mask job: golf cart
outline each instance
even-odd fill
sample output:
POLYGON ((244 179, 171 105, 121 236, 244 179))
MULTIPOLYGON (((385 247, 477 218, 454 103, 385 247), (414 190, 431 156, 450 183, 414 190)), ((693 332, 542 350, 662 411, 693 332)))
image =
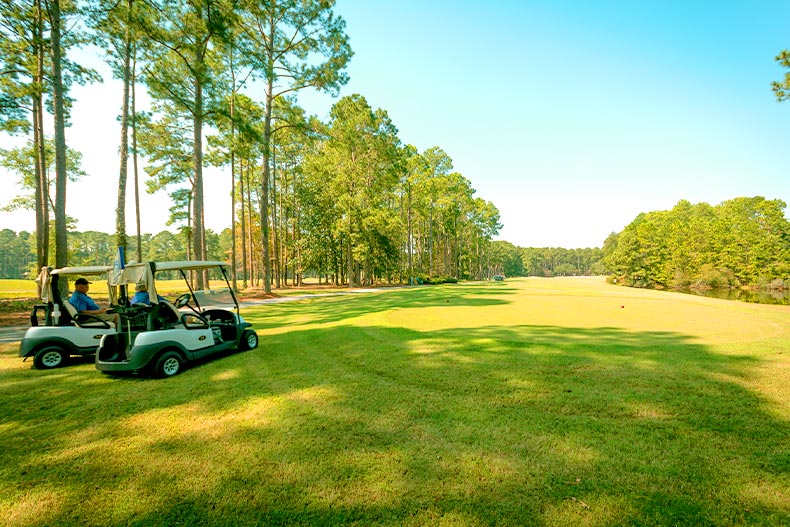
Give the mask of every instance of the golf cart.
MULTIPOLYGON (((64 365, 71 355, 85 356, 94 354, 102 336, 116 332, 114 324, 94 315, 79 314, 69 301, 68 284, 70 277, 89 277, 95 279, 108 280, 112 267, 104 266, 83 266, 54 269, 44 266, 36 279, 42 303, 34 305, 30 318, 31 324, 20 344, 20 356, 24 358, 33 357, 34 366, 38 369, 49 369, 64 365)), ((116 291, 108 284, 108 292, 111 305, 115 303, 116 291)))
POLYGON ((122 322, 118 332, 103 336, 98 347, 95 364, 98 370, 108 374, 137 373, 148 373, 158 377, 170 377, 179 373, 187 363, 225 351, 255 349, 258 344, 258 335, 240 315, 238 301, 229 283, 226 263, 215 261, 184 261, 180 262, 149 262, 130 264, 119 274, 110 278, 113 286, 145 285, 149 296, 150 304, 132 304, 121 309, 122 322), (171 304, 157 295, 157 274, 177 274, 185 281, 189 292, 181 295, 171 304), (224 287, 201 291, 193 291, 190 273, 207 272, 213 279, 224 280, 224 287))

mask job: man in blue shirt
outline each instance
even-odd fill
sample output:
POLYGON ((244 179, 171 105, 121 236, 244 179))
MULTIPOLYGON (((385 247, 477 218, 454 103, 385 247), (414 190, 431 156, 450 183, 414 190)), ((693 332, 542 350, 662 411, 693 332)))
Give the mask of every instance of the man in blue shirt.
POLYGON ((75 290, 69 299, 69 301, 80 314, 87 314, 95 316, 111 322, 118 323, 118 315, 106 312, 109 310, 100 308, 87 294, 90 282, 85 278, 82 277, 75 280, 74 285, 75 290))
MULTIPOLYGON (((130 299, 130 304, 141 304, 150 305, 150 297, 145 284, 137 284, 135 290, 135 295, 130 299)), ((160 303, 166 301, 161 295, 156 295, 160 303)))

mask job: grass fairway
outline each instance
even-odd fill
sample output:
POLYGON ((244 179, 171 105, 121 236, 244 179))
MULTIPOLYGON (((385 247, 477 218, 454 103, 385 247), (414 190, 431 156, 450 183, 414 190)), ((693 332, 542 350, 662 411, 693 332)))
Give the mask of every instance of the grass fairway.
POLYGON ((534 525, 539 526, 790 525, 790 308, 615 287, 593 279, 529 279, 492 283, 426 287, 262 306, 246 313, 262 337, 259 349, 207 362, 168 380, 105 377, 88 362, 44 373, 17 358, 17 345, 0 346, 0 524, 12 526, 77 525, 534 525))

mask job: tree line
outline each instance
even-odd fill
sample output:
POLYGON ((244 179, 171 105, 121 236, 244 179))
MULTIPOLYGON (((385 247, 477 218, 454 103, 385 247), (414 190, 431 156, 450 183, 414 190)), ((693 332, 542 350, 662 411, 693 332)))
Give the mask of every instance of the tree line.
POLYGON ((298 104, 298 92, 310 89, 335 95, 348 80, 346 68, 352 54, 343 18, 336 14, 332 0, 120 0, 116 2, 61 0, 11 0, 0 3, 0 131, 29 137, 25 148, 0 151, 2 166, 18 174, 26 193, 7 205, 35 210, 35 265, 73 266, 81 257, 68 237, 78 237, 66 212, 66 183, 84 175, 79 166, 80 154, 67 148, 68 123, 82 116, 73 114, 69 87, 101 80, 95 72, 79 65, 71 58, 78 47, 91 43, 107 51, 105 59, 123 88, 119 94, 120 145, 114 246, 129 246, 126 253, 145 258, 139 217, 140 165, 145 164, 147 192, 168 191, 172 201, 170 221, 189 259, 209 259, 210 235, 206 229, 202 171, 208 164, 225 168, 232 202, 228 254, 236 278, 266 288, 297 282, 309 270, 337 284, 358 285, 378 280, 405 281, 421 275, 479 279, 492 274, 491 241, 501 227, 496 206, 475 196, 470 181, 454 170, 450 157, 438 146, 421 152, 401 140, 385 109, 372 108, 361 94, 342 98, 333 106, 327 123, 307 114, 298 104), (126 223, 127 189, 131 183, 137 222, 135 236, 129 236, 126 223), (144 89, 152 102, 149 108, 138 108, 138 91, 144 89), (45 136, 45 118, 51 118, 54 137, 45 136))
MULTIPOLYGON (((606 273, 602 263, 603 254, 600 248, 573 249, 557 248, 526 248, 518 247, 507 241, 498 240, 491 242, 485 265, 488 276, 499 274, 509 277, 526 276, 539 276, 543 277, 564 276, 599 275, 606 273)), ((37 274, 35 236, 28 232, 17 233, 7 228, 0 232, 0 247, 5 248, 0 254, 0 278, 23 278, 37 274)), ((112 265, 116 250, 116 239, 113 234, 91 231, 69 230, 69 252, 72 265, 82 266, 97 265, 112 265)), ((174 233, 166 230, 156 234, 143 234, 141 238, 143 260, 164 261, 174 261, 187 259, 189 237, 183 229, 174 233)), ((233 243, 230 229, 225 229, 219 234, 207 229, 207 244, 208 258, 212 260, 228 260, 233 243)), ((312 278, 320 277, 316 267, 309 271, 312 278)), ((297 284, 283 279, 282 285, 297 284)), ((429 275, 418 275, 423 282, 429 275)))
POLYGON ((746 286, 785 288, 790 286, 790 224, 784 214, 785 202, 781 200, 769 200, 759 196, 734 198, 715 206, 704 203, 692 204, 685 200, 680 201, 673 209, 640 214, 622 232, 610 234, 603 245, 604 262, 618 283, 637 287, 670 288, 696 287, 703 288, 721 288, 746 286))
POLYGON ((571 249, 556 247, 545 247, 541 248, 527 247, 520 247, 506 241, 499 240, 492 243, 491 259, 495 273, 508 277, 521 277, 525 276, 546 277, 603 275, 607 273, 603 260, 603 251, 599 248, 581 248, 571 249))
MULTIPOLYGON (((503 240, 491 241, 483 264, 487 275, 554 277, 609 274, 611 280, 623 285, 657 288, 722 288, 748 286, 786 288, 790 286, 790 223, 785 217, 785 202, 761 197, 739 197, 714 206, 704 203, 693 204, 683 199, 672 210, 641 213, 620 232, 613 233, 606 239, 602 248, 567 249, 563 248, 523 248, 503 240)), ((0 232, 0 244, 4 249, 0 258, 0 278, 16 278, 35 271, 35 237, 28 232, 15 233, 7 229, 0 232)), ((73 231, 69 239, 69 249, 74 265, 106 265, 112 261, 115 250, 113 235, 102 233, 73 231)), ((175 260, 187 258, 189 238, 185 228, 176 233, 165 231, 155 235, 146 234, 141 237, 144 258, 155 260, 175 260)), ((232 250, 233 238, 229 228, 218 234, 208 231, 208 258, 227 259, 232 250)), ((311 253, 312 257, 332 261, 332 242, 314 244, 323 251, 311 253)), ((414 224, 423 224, 422 230, 415 228, 413 238, 419 240, 428 228, 428 218, 422 217, 414 224)), ((297 261, 300 248, 296 246, 282 252, 297 261)), ((441 254, 452 254, 452 245, 439 245, 441 254)), ((290 259, 280 264, 291 272, 294 268, 290 259)), ((342 247, 335 245, 335 258, 341 258, 342 247)), ((317 276, 320 264, 311 267, 311 276, 317 276)), ((443 273, 445 260, 443 256, 437 270, 443 273)), ((413 256, 417 261, 426 251, 416 251, 413 256)), ((452 269, 453 259, 447 258, 447 269, 452 269)), ((282 285, 288 285, 287 272, 282 278, 282 285)), ((327 214, 331 215, 331 206, 327 205, 327 214)), ((281 223, 288 224, 289 220, 281 218, 281 223)))
POLYGON ((496 241, 492 243, 491 260, 495 273, 507 276, 559 276, 608 275, 611 282, 634 287, 681 289, 685 288, 718 289, 743 287, 785 289, 790 288, 790 224, 785 215, 786 202, 759 197, 734 197, 715 206, 705 203, 692 204, 682 199, 672 210, 641 213, 621 231, 610 234, 601 248, 570 249, 560 248, 522 248, 505 241, 496 241))
MULTIPOLYGON (((0 279, 14 279, 33 278, 38 274, 36 255, 36 240, 35 235, 25 231, 17 233, 9 229, 3 229, 0 233, 0 245, 3 249, 0 253, 0 279)), ((68 249, 71 266, 108 266, 113 264, 117 248, 115 235, 96 231, 81 231, 70 230, 68 240, 68 249)), ((174 233, 166 230, 156 234, 143 234, 140 239, 144 260, 161 261, 177 261, 186 259, 187 250, 186 245, 187 238, 181 233, 174 233)), ((226 260, 231 245, 230 230, 225 229, 221 234, 207 229, 207 251, 209 260, 226 260)))

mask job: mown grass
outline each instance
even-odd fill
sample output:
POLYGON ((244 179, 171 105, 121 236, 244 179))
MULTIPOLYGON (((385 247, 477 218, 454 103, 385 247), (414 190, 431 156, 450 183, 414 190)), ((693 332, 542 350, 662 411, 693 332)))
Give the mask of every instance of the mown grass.
MULTIPOLYGON (((9 299, 26 298, 35 299, 37 295, 36 282, 31 279, 0 279, 0 299, 9 299)), ((283 294, 291 296, 343 291, 348 289, 341 287, 332 287, 325 285, 318 285, 315 280, 307 280, 302 287, 288 287, 278 290, 283 294)), ((182 279, 173 280, 158 280, 157 285, 160 292, 171 293, 180 293, 189 290, 182 279)), ((103 298, 107 298, 107 284, 100 279, 92 280, 91 295, 98 295, 103 298)), ((225 287, 225 281, 211 280, 211 287, 225 287)), ((241 280, 238 285, 241 287, 241 280)))
POLYGON ((790 309, 615 287, 596 281, 573 279, 532 280, 419 288, 264 306, 246 312, 262 337, 259 349, 210 361, 166 381, 101 376, 89 362, 47 372, 38 372, 15 356, 16 345, 0 346, 0 516, 9 525, 593 525, 790 525, 790 309))

